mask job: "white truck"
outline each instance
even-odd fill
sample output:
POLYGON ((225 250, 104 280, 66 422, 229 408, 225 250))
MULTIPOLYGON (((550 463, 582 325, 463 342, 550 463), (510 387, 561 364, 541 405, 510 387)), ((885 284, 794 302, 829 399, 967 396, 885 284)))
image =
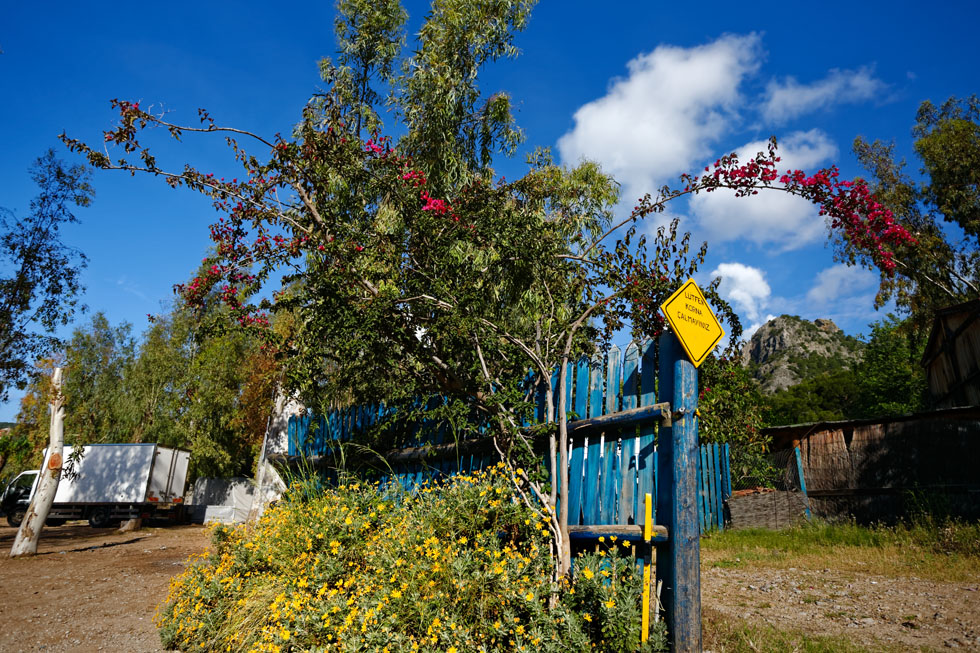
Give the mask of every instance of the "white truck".
MULTIPOLYGON (((189 452, 150 444, 95 444, 82 447, 82 456, 73 463, 73 473, 62 475, 46 524, 54 526, 70 519, 87 519, 92 527, 106 527, 127 519, 174 516, 182 506, 188 470, 189 452)), ((9 483, 0 500, 0 504, 10 525, 16 527, 22 521, 38 483, 38 469, 22 472, 9 483)), ((66 465, 73 459, 71 446, 65 446, 63 455, 66 465)), ((41 469, 46 469, 47 455, 46 451, 41 469)))

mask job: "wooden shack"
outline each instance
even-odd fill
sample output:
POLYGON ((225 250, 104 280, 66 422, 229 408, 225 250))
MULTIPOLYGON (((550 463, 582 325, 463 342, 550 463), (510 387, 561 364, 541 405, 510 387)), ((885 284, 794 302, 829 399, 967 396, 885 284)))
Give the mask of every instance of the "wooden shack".
POLYGON ((980 300, 974 300, 941 310, 936 315, 922 361, 925 371, 932 403, 935 408, 948 408, 958 406, 980 406, 980 300))
POLYGON ((862 522, 893 521, 915 512, 945 513, 966 518, 980 518, 980 405, 932 411, 886 418, 824 422, 767 428, 763 432, 772 438, 772 451, 790 449, 799 442, 804 476, 812 510, 815 515, 829 519, 853 517, 862 522))

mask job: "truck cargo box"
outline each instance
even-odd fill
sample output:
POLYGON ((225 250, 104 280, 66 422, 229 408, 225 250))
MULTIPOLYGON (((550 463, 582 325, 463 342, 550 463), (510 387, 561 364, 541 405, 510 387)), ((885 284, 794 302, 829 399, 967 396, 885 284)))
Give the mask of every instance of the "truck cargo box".
MULTIPOLYGON (((190 454, 186 451, 142 443, 85 445, 80 458, 72 460, 73 448, 65 445, 63 453, 65 471, 59 482, 47 523, 62 523, 68 519, 88 519, 93 526, 104 526, 122 520, 149 516, 176 519, 181 517, 190 454)), ((40 476, 35 469, 20 473, 9 485, 0 500, 9 522, 13 527, 19 524, 36 490, 40 476)), ((43 468, 47 467, 48 454, 45 450, 43 468)))
MULTIPOLYGON (((75 504, 92 503, 142 503, 150 501, 168 503, 184 494, 189 456, 188 452, 150 444, 109 444, 87 445, 83 447, 83 456, 73 463, 72 475, 64 475, 59 483, 54 502, 75 504)), ((64 459, 68 466, 74 448, 67 445, 64 449, 64 459)))

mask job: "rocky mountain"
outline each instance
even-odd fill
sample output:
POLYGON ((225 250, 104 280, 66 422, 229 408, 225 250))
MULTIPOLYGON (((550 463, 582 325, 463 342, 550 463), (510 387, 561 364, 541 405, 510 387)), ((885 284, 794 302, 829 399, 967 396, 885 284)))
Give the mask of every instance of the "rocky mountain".
POLYGON ((742 364, 751 370, 764 392, 769 394, 796 384, 806 379, 848 367, 860 360, 863 354, 864 343, 843 333, 831 320, 818 319, 813 322, 795 316, 783 315, 768 322, 758 329, 742 349, 742 364))

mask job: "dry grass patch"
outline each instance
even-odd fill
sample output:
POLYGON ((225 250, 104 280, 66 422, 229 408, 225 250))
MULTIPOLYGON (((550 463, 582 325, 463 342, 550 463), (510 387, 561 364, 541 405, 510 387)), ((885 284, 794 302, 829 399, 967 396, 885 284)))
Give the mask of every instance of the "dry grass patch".
MULTIPOLYGON (((703 614, 704 649, 713 653, 897 653, 910 651, 907 647, 896 645, 883 645, 870 647, 856 643, 847 637, 836 635, 816 635, 797 630, 778 629, 768 624, 734 619, 729 618, 707 607, 703 614)), ((918 650, 924 653, 932 649, 923 648, 918 650)))
POLYGON ((702 559, 705 566, 746 568, 759 567, 782 569, 793 568, 815 570, 831 568, 841 571, 895 577, 912 576, 942 582, 970 582, 980 577, 980 525, 955 522, 936 524, 926 521, 912 525, 863 527, 852 524, 818 524, 780 531, 752 529, 714 533, 702 539, 702 559))

